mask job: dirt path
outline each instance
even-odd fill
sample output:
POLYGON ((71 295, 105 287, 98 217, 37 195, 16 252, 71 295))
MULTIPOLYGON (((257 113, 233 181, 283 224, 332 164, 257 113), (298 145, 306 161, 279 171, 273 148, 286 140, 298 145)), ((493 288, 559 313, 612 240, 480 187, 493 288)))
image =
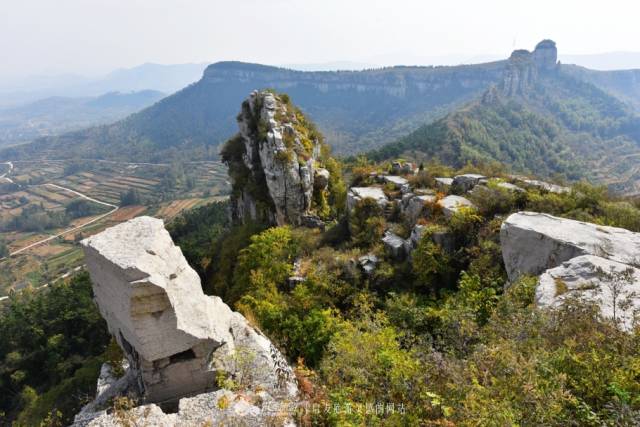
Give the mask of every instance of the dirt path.
POLYGON ((77 231, 102 219, 116 212, 120 208, 116 205, 112 204, 95 199, 77 191, 55 184, 47 183, 42 186, 49 186, 69 192, 92 202, 113 208, 108 212, 79 225, 36 242, 10 253, 9 256, 14 256, 36 246, 49 242, 67 234, 77 231))

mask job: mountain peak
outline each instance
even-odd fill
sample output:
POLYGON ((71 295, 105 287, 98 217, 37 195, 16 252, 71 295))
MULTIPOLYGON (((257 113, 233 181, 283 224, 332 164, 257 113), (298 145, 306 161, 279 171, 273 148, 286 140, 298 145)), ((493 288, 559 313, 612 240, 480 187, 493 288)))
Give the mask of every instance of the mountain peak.
POLYGON ((539 75, 551 72, 557 68, 557 50, 555 42, 549 39, 545 39, 537 44, 533 52, 523 49, 514 50, 509 59, 502 82, 502 93, 509 96, 518 95, 527 95, 537 80, 539 75))

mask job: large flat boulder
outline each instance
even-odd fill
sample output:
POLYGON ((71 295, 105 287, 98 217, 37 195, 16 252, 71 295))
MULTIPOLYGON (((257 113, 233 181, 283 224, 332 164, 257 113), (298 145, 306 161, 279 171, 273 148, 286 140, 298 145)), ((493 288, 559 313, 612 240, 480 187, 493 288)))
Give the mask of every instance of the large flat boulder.
POLYGON ((442 208, 444 214, 447 219, 449 219, 457 212, 464 207, 475 208, 475 205, 469 200, 463 197, 455 195, 449 195, 439 200, 438 203, 442 208))
POLYGON ((455 176, 452 182, 452 189, 457 192, 464 193, 469 191, 479 184, 481 180, 486 180, 485 176, 478 174, 465 174, 461 175, 455 176))
POLYGON ((611 227, 556 217, 546 214, 530 212, 520 212, 511 215, 502 224, 500 235, 504 263, 509 279, 513 281, 523 274, 537 275, 577 256, 590 254, 625 264, 634 263, 640 254, 640 234, 619 228, 611 227))
POLYGON ((536 292, 536 303, 542 307, 556 307, 564 303, 567 298, 576 298, 596 303, 599 307, 603 317, 612 319, 624 330, 632 330, 636 318, 640 311, 640 270, 629 265, 592 255, 582 255, 565 262, 554 268, 548 270, 540 276, 536 292))
POLYGON ((379 206, 384 207, 389 202, 384 192, 381 188, 377 187, 351 187, 347 195, 347 206, 349 211, 353 210, 358 202, 365 199, 373 199, 379 206))

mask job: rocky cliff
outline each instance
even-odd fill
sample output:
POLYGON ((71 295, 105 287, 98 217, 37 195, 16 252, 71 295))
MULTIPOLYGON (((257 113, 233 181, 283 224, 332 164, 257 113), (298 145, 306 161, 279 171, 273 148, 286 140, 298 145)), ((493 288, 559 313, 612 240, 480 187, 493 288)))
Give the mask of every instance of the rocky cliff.
MULTIPOLYGON (((240 314, 231 310, 220 298, 204 296, 198 275, 187 263, 180 249, 174 245, 161 220, 145 217, 140 217, 109 229, 83 241, 86 263, 91 276, 96 302, 113 335, 127 358, 128 371, 125 378, 129 383, 113 382, 113 387, 102 387, 97 398, 76 417, 77 425, 109 425, 109 416, 104 411, 107 400, 125 392, 132 394, 145 403, 156 402, 163 404, 180 401, 179 406, 203 422, 223 419, 229 414, 206 407, 205 403, 213 399, 212 394, 229 380, 242 387, 249 396, 260 391, 259 402, 294 401, 298 392, 293 373, 278 350, 240 314), (180 399, 208 392, 209 396, 189 401, 180 399), (201 408, 204 412, 193 414, 195 405, 201 408)), ((246 402, 252 425, 262 425, 260 407, 246 402)), ((164 415, 159 408, 149 407, 154 416, 164 415)), ((173 421, 166 425, 189 425, 173 421)), ((224 390, 216 395, 216 400, 225 394, 224 390)))
POLYGON ((533 52, 526 50, 515 50, 507 62, 501 86, 501 93, 508 96, 523 95, 527 95, 532 92, 540 74, 547 74, 552 72, 557 69, 557 49, 554 41, 548 40, 544 40, 537 44, 533 52))
POLYGON ((238 116, 239 133, 226 143, 222 151, 223 160, 228 164, 233 189, 231 200, 231 215, 234 223, 242 223, 250 220, 276 225, 290 224, 301 225, 311 212, 314 189, 319 192, 325 189, 328 182, 328 172, 318 166, 321 150, 321 136, 312 123, 307 120, 303 113, 290 103, 288 96, 271 93, 254 91, 247 100, 243 102, 241 111, 238 116))

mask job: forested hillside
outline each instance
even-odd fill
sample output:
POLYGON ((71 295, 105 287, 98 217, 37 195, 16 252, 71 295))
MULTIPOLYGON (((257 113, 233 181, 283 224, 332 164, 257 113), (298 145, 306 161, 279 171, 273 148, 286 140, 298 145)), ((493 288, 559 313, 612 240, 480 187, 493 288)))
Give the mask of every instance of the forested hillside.
POLYGON ((636 194, 640 190, 637 160, 640 155, 640 119, 631 107, 592 84, 577 79, 559 68, 531 79, 515 93, 510 93, 503 83, 487 91, 482 98, 373 152, 370 157, 379 160, 421 153, 458 167, 470 162, 499 162, 509 166, 514 173, 527 173, 547 177, 554 176, 571 180, 586 179, 592 182, 609 185, 613 191, 636 194))
POLYGON ((202 79, 149 108, 111 125, 92 128, 55 137, 39 139, 32 144, 16 149, 0 152, 0 158, 48 157, 96 157, 132 161, 160 161, 172 158, 204 159, 217 157, 219 145, 234 133, 237 105, 254 89, 272 88, 285 90, 296 99, 300 107, 323 128, 327 139, 338 153, 352 153, 366 150, 403 135, 481 94, 490 84, 501 77, 504 62, 452 67, 397 67, 357 72, 302 72, 260 65, 235 62, 216 63, 207 68, 202 79))

